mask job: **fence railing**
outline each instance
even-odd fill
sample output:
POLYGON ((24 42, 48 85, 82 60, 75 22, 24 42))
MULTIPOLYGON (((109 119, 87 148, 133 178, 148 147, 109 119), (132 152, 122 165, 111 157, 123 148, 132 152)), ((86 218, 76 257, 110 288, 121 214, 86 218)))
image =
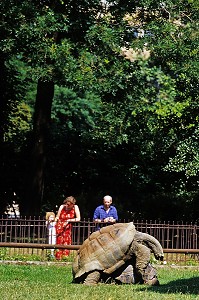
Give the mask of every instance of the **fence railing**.
MULTIPOLYGON (((199 226, 195 224, 189 224, 181 222, 171 222, 147 221, 139 221, 134 220, 135 227, 139 231, 147 233, 153 236, 158 239, 164 249, 199 249, 199 240, 198 236, 199 232, 199 226)), ((47 243, 48 235, 45 219, 42 217, 37 218, 33 217, 28 217, 13 219, 2 217, 0 219, 0 242, 24 243, 28 243, 43 244, 47 243)), ((72 235, 72 245, 81 245, 86 238, 94 231, 96 230, 96 224, 88 219, 89 220, 84 219, 84 220, 77 222, 73 224, 72 235)), ((128 220, 120 220, 122 223, 130 221, 128 220)))

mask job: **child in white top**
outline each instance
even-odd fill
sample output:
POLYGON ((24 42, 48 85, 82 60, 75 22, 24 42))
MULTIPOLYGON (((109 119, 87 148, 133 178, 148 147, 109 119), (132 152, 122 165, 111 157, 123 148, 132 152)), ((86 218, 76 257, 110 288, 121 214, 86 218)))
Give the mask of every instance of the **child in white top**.
MULTIPOLYGON (((48 243, 54 245, 52 244, 56 244, 56 229, 55 227, 56 223, 55 216, 54 212, 47 212, 46 215, 46 224, 48 232, 48 243)), ((51 249, 51 257, 54 257, 54 249, 51 249)))

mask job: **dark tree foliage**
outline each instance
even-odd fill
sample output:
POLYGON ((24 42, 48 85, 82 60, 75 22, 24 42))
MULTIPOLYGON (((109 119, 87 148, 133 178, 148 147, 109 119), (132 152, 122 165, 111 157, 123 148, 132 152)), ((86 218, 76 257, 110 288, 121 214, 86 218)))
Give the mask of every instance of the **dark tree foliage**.
POLYGON ((198 68, 198 7, 193 0, 159 2, 150 0, 140 1, 107 1, 102 5, 100 1, 93 0, 75 1, 16 1, 6 0, 1 3, 2 17, 1 36, 2 70, 5 75, 0 79, 3 93, 1 126, 3 129, 1 143, 4 150, 3 162, 6 186, 2 191, 17 191, 22 212, 28 214, 40 214, 59 205, 65 196, 72 194, 77 198, 83 216, 91 218, 95 206, 100 204, 105 194, 111 194, 118 209, 121 218, 172 219, 197 220, 198 212, 197 204, 198 194, 198 68), (35 99, 30 92, 37 83, 35 99), (28 116, 31 111, 33 117, 31 123, 28 116), (8 95, 6 86, 10 86, 8 95))

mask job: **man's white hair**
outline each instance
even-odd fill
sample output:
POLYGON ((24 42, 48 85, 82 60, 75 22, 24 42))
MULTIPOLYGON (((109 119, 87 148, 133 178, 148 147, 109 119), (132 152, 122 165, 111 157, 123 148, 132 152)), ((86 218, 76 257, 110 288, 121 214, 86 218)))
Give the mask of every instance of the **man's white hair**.
POLYGON ((106 195, 106 197, 105 195, 103 199, 106 200, 111 200, 112 202, 112 197, 108 195, 106 195))

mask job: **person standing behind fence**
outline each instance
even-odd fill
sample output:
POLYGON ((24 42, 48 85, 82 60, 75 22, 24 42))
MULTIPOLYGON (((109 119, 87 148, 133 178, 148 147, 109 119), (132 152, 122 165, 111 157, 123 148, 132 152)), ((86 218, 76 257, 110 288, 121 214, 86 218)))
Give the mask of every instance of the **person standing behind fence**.
POLYGON ((103 199, 103 205, 98 206, 95 210, 94 213, 93 218, 94 222, 101 223, 101 222, 106 223, 112 224, 119 220, 118 219, 117 209, 112 205, 112 197, 108 195, 105 195, 103 199))
MULTIPOLYGON (((48 234, 48 243, 53 245, 56 244, 56 227, 55 229, 56 224, 55 217, 55 213, 53 212, 47 212, 46 215, 46 223, 48 234)), ((54 258, 54 249, 51 249, 51 257, 54 258)))
MULTIPOLYGON (((64 245, 71 245, 72 241, 72 223, 75 222, 80 221, 80 212, 79 207, 75 204, 76 200, 73 196, 69 196, 64 200, 62 205, 59 207, 58 212, 56 217, 57 221, 56 227, 57 243, 57 244, 64 245)), ((58 249, 56 252, 55 256, 57 260, 59 260, 69 255, 70 251, 67 249, 58 249)))

